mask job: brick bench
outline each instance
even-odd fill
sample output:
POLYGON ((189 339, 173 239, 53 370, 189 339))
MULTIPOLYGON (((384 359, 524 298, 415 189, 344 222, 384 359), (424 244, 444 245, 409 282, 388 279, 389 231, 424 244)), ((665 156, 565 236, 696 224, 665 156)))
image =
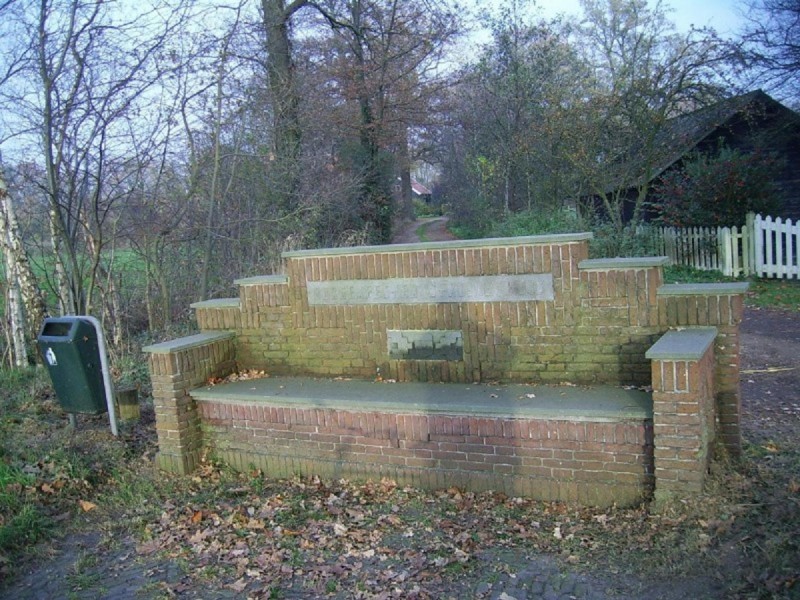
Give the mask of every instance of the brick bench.
POLYGON ((206 445, 243 469, 251 462, 274 474, 314 473, 370 477, 387 475, 425 487, 491 488, 546 499, 575 500, 589 504, 629 503, 645 497, 654 480, 657 500, 701 490, 715 438, 731 455, 740 452, 739 329, 747 283, 664 285, 664 257, 588 259, 589 232, 543 236, 284 252, 283 274, 237 279, 238 296, 193 304, 202 334, 148 347, 159 440, 158 465, 174 472, 189 473, 206 445), (262 392, 259 397, 205 396, 201 389, 209 378, 225 376, 236 368, 289 377, 321 378, 331 390, 336 378, 396 380, 402 384, 371 389, 372 397, 358 402, 353 392, 330 405, 328 388, 308 397, 262 392), (479 400, 465 396, 464 386, 495 381, 542 386, 530 390, 540 402, 548 385, 577 384, 558 388, 558 413, 527 411, 524 392, 502 404, 501 397, 479 400), (605 385, 620 390, 653 386, 646 409, 631 415, 617 408, 601 415, 595 409, 605 385), (444 389, 460 389, 457 400, 443 409, 444 389), (585 390, 584 401, 568 400, 571 390, 585 390), (383 396, 395 389, 403 395, 392 403, 383 396))

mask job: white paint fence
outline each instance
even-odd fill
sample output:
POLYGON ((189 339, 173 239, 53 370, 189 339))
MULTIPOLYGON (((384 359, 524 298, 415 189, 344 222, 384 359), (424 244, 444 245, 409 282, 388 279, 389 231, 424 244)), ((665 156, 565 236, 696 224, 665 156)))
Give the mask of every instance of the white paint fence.
POLYGON ((770 278, 800 278, 800 223, 793 224, 790 219, 764 217, 750 213, 744 227, 699 227, 681 228, 665 227, 653 228, 657 252, 670 258, 672 264, 688 266, 703 270, 718 270, 728 276, 746 276, 753 275, 770 278))

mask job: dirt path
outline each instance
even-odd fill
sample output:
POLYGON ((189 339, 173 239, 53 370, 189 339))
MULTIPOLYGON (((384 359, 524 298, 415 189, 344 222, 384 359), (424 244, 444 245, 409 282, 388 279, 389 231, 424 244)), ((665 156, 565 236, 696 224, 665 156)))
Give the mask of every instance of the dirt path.
MULTIPOLYGON (((793 598, 800 592, 789 575, 768 570, 753 575, 746 592, 730 593, 731 581, 741 582, 754 553, 763 548, 791 557, 794 550, 774 540, 797 540, 800 451, 800 313, 747 309, 742 329, 742 356, 743 430, 747 445, 750 488, 737 510, 744 511, 728 530, 714 529, 718 541, 709 554, 697 549, 679 572, 657 577, 636 562, 619 566, 605 558, 573 564, 571 555, 545 548, 538 550, 507 537, 501 545, 488 544, 472 554, 469 569, 461 570, 456 561, 436 573, 393 570, 386 567, 420 547, 424 537, 441 533, 422 526, 430 514, 424 506, 436 500, 421 500, 419 531, 391 533, 376 550, 391 555, 383 560, 367 551, 354 564, 335 554, 304 570, 285 562, 285 576, 242 587, 242 577, 230 571, 239 559, 217 554, 217 566, 186 559, 193 554, 176 542, 160 548, 154 540, 171 538, 169 523, 158 539, 158 519, 147 525, 148 538, 121 526, 127 516, 77 517, 80 533, 72 533, 43 546, 39 558, 19 567, 19 578, 0 592, 0 598, 29 599, 97 599, 133 600, 169 598, 490 598, 494 600, 557 599, 645 599, 682 600, 686 598, 793 598), (353 564, 338 577, 338 585, 314 589, 309 581, 323 570, 353 564), (374 586, 365 590, 349 584, 354 578, 374 586), (713 554, 714 569, 704 563, 713 554), (410 585, 419 577, 420 586, 410 585)), ((446 226, 443 219, 430 219, 406 228, 410 236, 417 236, 421 226, 431 240, 446 226)), ((590 533, 583 524, 575 535, 600 547, 599 558, 611 550, 601 534, 590 533)), ((526 529, 539 528, 539 522, 524 521, 515 526, 524 537, 526 529)), ((471 534, 481 535, 485 528, 505 525, 488 520, 471 534)), ((453 525, 464 515, 448 512, 443 522, 453 525)), ((727 517, 721 514, 714 528, 722 528, 727 517)), ((646 537, 651 527, 646 525, 639 531, 646 537)), ((503 513, 487 512, 493 520, 503 513)), ((365 505, 355 504, 355 510, 364 511, 365 505)))
POLYGON ((747 309, 741 328, 742 342, 742 369, 741 384, 743 400, 743 428, 750 442, 756 444, 766 443, 770 438, 790 439, 800 434, 800 313, 793 313, 754 309, 747 309))
POLYGON ((398 227, 396 234, 393 237, 393 243, 412 243, 442 241, 447 241, 457 239, 454 235, 447 230, 448 218, 447 216, 436 217, 428 218, 407 222, 398 227))

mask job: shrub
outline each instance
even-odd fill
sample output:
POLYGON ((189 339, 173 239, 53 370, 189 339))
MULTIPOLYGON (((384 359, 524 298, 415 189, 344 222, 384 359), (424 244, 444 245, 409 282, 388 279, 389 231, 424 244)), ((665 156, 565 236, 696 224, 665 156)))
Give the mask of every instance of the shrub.
POLYGON ((633 228, 629 226, 625 227, 621 232, 610 223, 597 223, 592 228, 594 236, 590 243, 589 251, 592 258, 638 257, 658 255, 656 235, 648 228, 644 227, 633 228))
POLYGON ((438 216, 442 215, 442 209, 441 205, 435 205, 423 202, 417 199, 413 199, 413 208, 415 217, 420 218, 438 216))
POLYGON ((575 212, 563 208, 559 209, 544 210, 534 209, 509 214, 504 219, 492 222, 488 230, 488 237, 507 237, 562 233, 571 233, 585 231, 586 227, 575 212))
POLYGON ((759 212, 768 214, 776 208, 776 188, 774 180, 781 166, 775 156, 756 150, 750 154, 720 146, 715 154, 695 154, 678 168, 668 171, 654 189, 654 206, 662 223, 671 226, 739 226, 744 224, 747 212, 759 212))

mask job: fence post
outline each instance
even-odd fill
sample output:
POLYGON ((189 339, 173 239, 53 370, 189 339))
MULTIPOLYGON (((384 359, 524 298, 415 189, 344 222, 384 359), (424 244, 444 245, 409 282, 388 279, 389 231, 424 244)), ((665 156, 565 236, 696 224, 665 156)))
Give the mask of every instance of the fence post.
POLYGON ((732 250, 732 242, 731 229, 726 227, 717 229, 718 252, 717 252, 720 262, 719 268, 725 276, 731 276, 735 275, 734 270, 734 264, 732 250))
MULTIPOLYGON (((753 241, 753 264, 754 274, 760 277, 763 276, 764 246, 761 221, 762 221, 761 214, 757 215, 753 215, 752 227, 753 241)), ((747 216, 749 218, 752 213, 747 216)))
POLYGON ((796 222, 793 224, 792 219, 787 219, 785 224, 786 256, 786 278, 790 278, 794 277, 800 279, 800 250, 797 245, 796 237, 800 238, 800 223, 796 222))

